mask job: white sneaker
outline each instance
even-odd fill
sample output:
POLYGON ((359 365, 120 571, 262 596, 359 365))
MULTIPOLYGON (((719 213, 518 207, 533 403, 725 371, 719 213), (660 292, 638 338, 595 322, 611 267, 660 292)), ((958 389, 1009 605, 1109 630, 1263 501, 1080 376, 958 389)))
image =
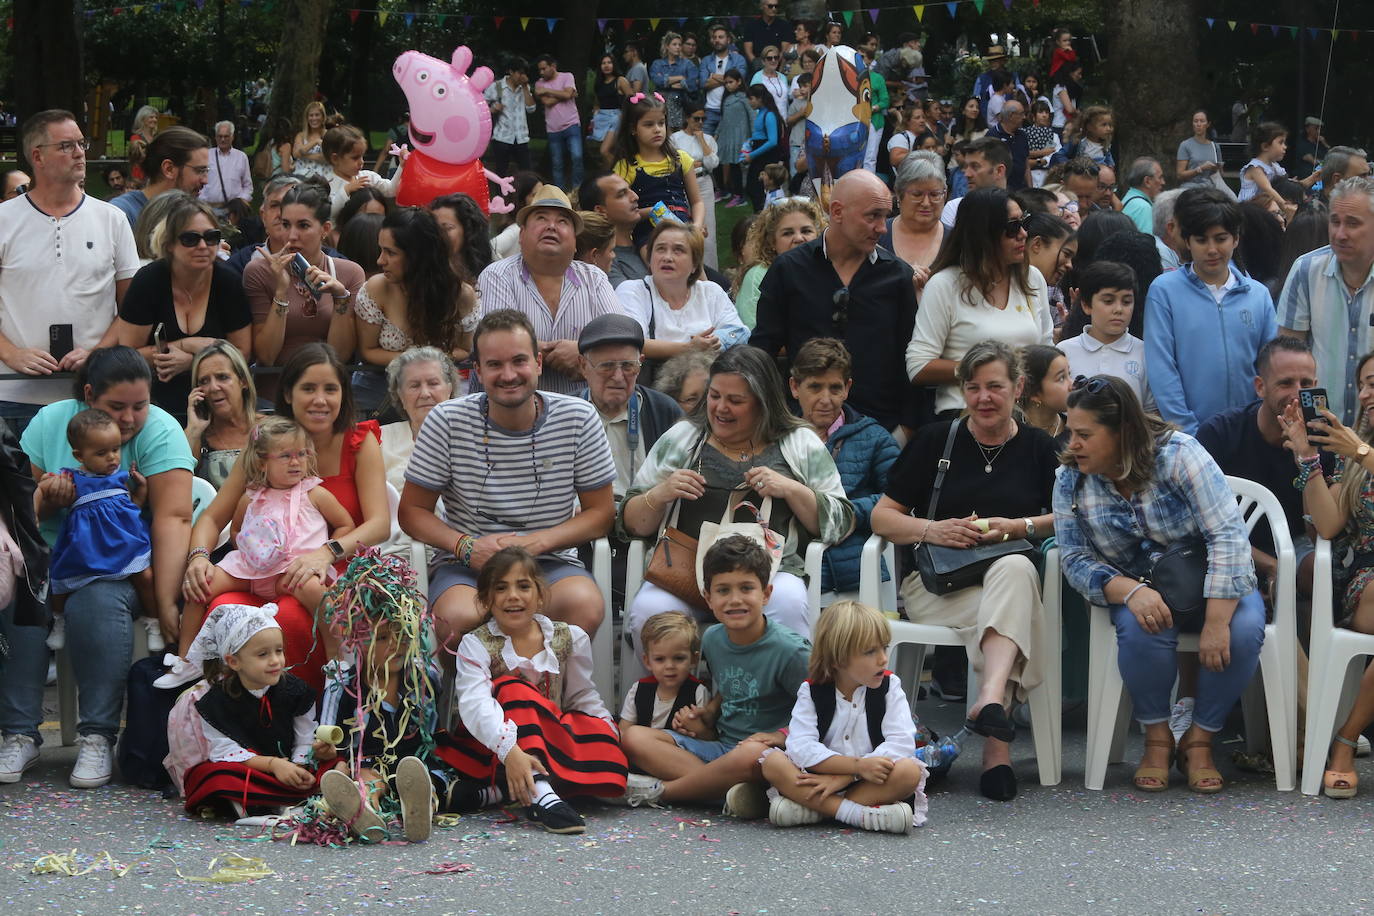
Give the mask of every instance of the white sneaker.
POLYGON ((371 843, 380 842, 389 838, 384 822, 373 808, 364 802, 359 785, 344 773, 338 770, 329 770, 320 779, 321 793, 332 814, 344 823, 349 832, 363 841, 371 843))
POLYGON ((765 817, 769 811, 769 804, 763 786, 753 783, 738 783, 731 787, 726 794, 723 813, 743 820, 755 820, 765 817))
POLYGON ((819 823, 823 819, 821 814, 781 795, 771 800, 768 812, 768 819, 774 826, 782 828, 819 823))
POLYGON ((151 617, 142 617, 141 621, 147 632, 147 644, 150 655, 163 652, 166 648, 166 643, 161 632, 159 619, 151 617))
POLYGON ((865 807, 863 815, 863 828, 875 832, 887 832, 899 834, 910 834, 913 828, 913 812, 908 804, 902 802, 874 807, 865 807))
MULTIPOLYGON (((172 658, 171 669, 153 681, 153 686, 162 689, 174 689, 193 682, 203 677, 203 671, 200 666, 194 665, 184 659, 169 654, 166 658, 172 658)), ((165 658, 163 663, 167 663, 165 658)))
POLYGON ((34 739, 26 735, 11 734, 5 736, 0 744, 0 783, 15 783, 20 781, 24 772, 38 760, 39 752, 34 739))
POLYGON ((77 759, 70 776, 69 783, 76 788, 94 788, 102 786, 110 781, 112 773, 111 740, 101 735, 81 735, 76 740, 78 751, 77 759))
POLYGON ((49 649, 55 652, 64 648, 65 644, 65 619, 63 615, 56 615, 53 617, 51 629, 46 639, 46 644, 49 649))
POLYGON ((1354 756, 1358 758, 1367 757, 1371 756, 1371 744, 1368 738, 1361 734, 1357 740, 1357 747, 1354 756))
POLYGON ((625 794, 620 797, 600 799, 604 802, 632 807, 647 805, 651 807, 659 807, 657 803, 663 792, 663 785, 659 779, 641 774, 630 774, 627 778, 627 786, 625 794))
POLYGON ((1176 743, 1182 740, 1182 736, 1192 727, 1195 700, 1191 697, 1186 697, 1179 700, 1172 708, 1169 723, 1170 730, 1174 737, 1176 743))

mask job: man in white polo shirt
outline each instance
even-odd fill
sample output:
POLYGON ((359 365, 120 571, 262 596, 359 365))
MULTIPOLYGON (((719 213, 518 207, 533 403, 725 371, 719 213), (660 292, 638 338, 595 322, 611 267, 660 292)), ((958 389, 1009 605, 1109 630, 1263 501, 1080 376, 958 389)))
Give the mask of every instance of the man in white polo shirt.
POLYGON ((439 550, 437 564, 430 577, 429 596, 440 640, 453 641, 481 623, 475 587, 481 569, 499 549, 516 545, 537 557, 550 593, 541 613, 594 634, 603 621, 605 609, 598 586, 577 558, 576 547, 609 533, 614 518, 613 485, 617 470, 596 408, 581 398, 537 391, 541 362, 536 332, 528 317, 517 310, 503 309, 485 313, 474 333, 473 362, 485 392, 446 401, 432 408, 416 439, 398 509, 398 522, 408 535, 439 550), (441 496, 444 504, 443 519, 434 511, 441 496))
POLYGON ((88 143, 70 111, 50 110, 37 113, 25 123, 21 135, 22 150, 32 164, 34 183, 28 193, 0 204, 0 370, 34 376, 33 380, 0 381, 0 415, 21 429, 44 405, 70 396, 70 382, 42 377, 78 369, 92 348, 115 343, 113 326, 117 307, 139 265, 132 232, 126 219, 115 207, 83 193, 88 143))

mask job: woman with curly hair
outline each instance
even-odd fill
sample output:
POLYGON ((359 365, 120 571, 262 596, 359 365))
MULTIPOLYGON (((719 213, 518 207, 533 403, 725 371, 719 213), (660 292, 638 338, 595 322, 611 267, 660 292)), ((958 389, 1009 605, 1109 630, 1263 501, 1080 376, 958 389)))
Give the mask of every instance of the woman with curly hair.
POLYGON ((770 265, 778 255, 819 236, 827 222, 819 204, 814 200, 798 197, 790 197, 759 212, 751 227, 744 248, 746 260, 735 291, 735 304, 743 323, 752 330, 755 324, 760 285, 770 265))
POLYGON ((477 276, 492 260, 492 255, 487 220, 476 202, 468 194, 454 193, 435 198, 428 206, 449 244, 454 269, 465 284, 475 285, 477 276))
MULTIPOLYGON (((433 213, 420 208, 398 208, 385 217, 379 235, 381 273, 369 279, 359 291, 356 304, 358 354, 362 361, 382 368, 411 346, 432 346, 461 361, 471 347, 471 333, 479 316, 474 291, 461 281, 452 262, 450 246, 433 213)), ((354 396, 361 411, 375 410, 387 393, 384 377, 374 372, 358 372, 353 380, 354 396)))

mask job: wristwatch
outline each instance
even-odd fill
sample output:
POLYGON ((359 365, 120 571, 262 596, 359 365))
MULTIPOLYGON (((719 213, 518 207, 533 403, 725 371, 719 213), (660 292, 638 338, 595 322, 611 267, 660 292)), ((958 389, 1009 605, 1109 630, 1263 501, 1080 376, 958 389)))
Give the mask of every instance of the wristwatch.
POLYGON ((1028 517, 1023 520, 1026 527, 1026 537, 1031 538, 1035 536, 1035 527, 1033 519, 1028 517))
POLYGON ((1363 443, 1356 449, 1356 460, 1362 464, 1371 451, 1371 447, 1368 443, 1363 443))
POLYGON ((329 549, 335 560, 339 560, 343 559, 345 552, 338 540, 334 539, 330 539, 325 542, 325 546, 329 549))

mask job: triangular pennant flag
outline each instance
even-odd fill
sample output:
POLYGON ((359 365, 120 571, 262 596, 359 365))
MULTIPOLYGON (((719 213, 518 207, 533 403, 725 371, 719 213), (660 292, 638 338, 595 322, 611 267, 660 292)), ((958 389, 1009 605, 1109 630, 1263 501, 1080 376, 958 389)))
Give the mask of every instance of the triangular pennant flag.
POLYGON ((1280 27, 1277 25, 1270 25, 1270 29, 1272 37, 1278 37, 1280 32, 1280 27))
POLYGON ((405 27, 409 28, 413 25, 415 14, 411 13, 405 13, 403 17, 405 27))
POLYGON ((553 32, 558 21, 558 17, 548 17, 546 20, 546 27, 551 34, 553 32))
POLYGON ((1333 41, 1339 36, 1341 30, 1337 29, 1332 29, 1334 30, 1330 30, 1333 41))
POLYGON ((597 24, 597 31, 603 34, 606 30, 608 19, 603 18, 599 18, 596 20, 597 24))
POLYGON ((982 15, 984 8, 985 0, 973 0, 975 8, 978 14, 982 15))
POLYGON ((1205 18, 1210 30, 1214 26, 1215 20, 1214 18, 1205 18))
POLYGON ((729 16, 728 18, 731 25, 732 30, 737 30, 739 25, 740 20, 740 16, 729 16))
POLYGON ((879 8, 869 8, 867 11, 870 17, 872 22, 876 25, 880 11, 879 8))
POLYGON ((203 9, 205 4, 205 0, 195 0, 196 4, 198 10, 203 9))
POLYGON ((386 11, 378 11, 377 14, 378 24, 381 26, 385 26, 386 22, 390 15, 390 13, 386 11))
POLYGON ((1253 36, 1258 34, 1259 24, 1257 23, 1250 23, 1250 30, 1253 36))
POLYGON ((112 14, 116 16, 121 15, 123 11, 123 7, 116 7, 112 9, 112 14))
POLYGON ((499 30, 506 17, 504 16, 496 16, 498 17, 493 17, 493 21, 496 28, 499 30))
POLYGON ((913 11, 918 21, 918 23, 923 21, 923 17, 925 12, 925 5, 913 5, 913 11))
POLYGON ((1237 25, 1237 21, 1233 20, 1228 20, 1227 23, 1228 26, 1231 31, 1234 31, 1237 25))
POLYGON ((464 15, 462 18, 464 28, 469 28, 471 25, 474 18, 472 15, 464 15))
POLYGON ((852 10, 845 10, 841 13, 847 27, 852 26, 852 23, 854 14, 852 10))
POLYGON ((629 31, 632 25, 635 20, 632 18, 626 18, 621 21, 626 31, 629 31))
POLYGON ((252 0, 240 0, 240 5, 245 8, 251 5, 252 0))
POLYGON ((355 25, 361 11, 358 9, 352 9, 347 12, 351 23, 355 25))
POLYGON ((520 17, 520 22, 522 30, 526 30, 529 23, 532 17, 520 17))
POLYGON ((179 13, 183 12, 185 8, 185 0, 176 0, 175 4, 176 11, 179 13))
POLYGON ((1311 37, 1315 39, 1320 35, 1321 29, 1314 27, 1309 27, 1308 31, 1311 37))
POLYGON ((684 26, 688 20, 687 17, 677 17, 676 22, 679 27, 680 28, 684 26))
POLYGON ((652 17, 651 16, 650 20, 651 29, 656 31, 661 20, 660 18, 652 17))
POLYGON ((442 13, 437 15, 437 25, 442 28, 447 18, 448 14, 442 13))
POLYGON ((948 12, 952 19, 957 16, 957 10, 958 2, 947 2, 945 5, 948 12))
POLYGON ((1009 11, 1012 6, 1012 0, 1003 0, 1004 8, 1009 11))
POLYGON ((1287 27, 1290 37, 1296 39, 1299 35, 1299 27, 1293 26, 1287 27))
POLYGON ((141 14, 144 9, 144 5, 135 5, 132 7, 134 14, 141 14))

